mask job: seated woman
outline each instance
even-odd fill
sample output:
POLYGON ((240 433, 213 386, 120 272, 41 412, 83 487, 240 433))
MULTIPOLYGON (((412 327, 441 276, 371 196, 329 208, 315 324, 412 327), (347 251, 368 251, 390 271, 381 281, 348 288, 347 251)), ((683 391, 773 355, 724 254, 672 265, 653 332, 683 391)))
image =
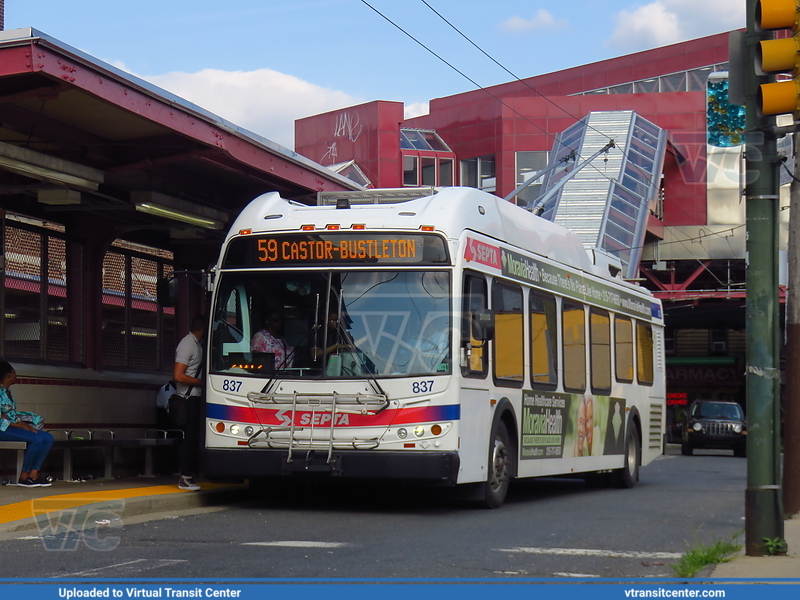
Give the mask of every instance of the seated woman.
POLYGON ((45 480, 39 477, 39 471, 53 444, 53 436, 48 432, 39 429, 35 426, 40 424, 41 418, 32 413, 18 412, 9 388, 18 381, 14 368, 7 361, 0 361, 0 441, 22 441, 27 443, 22 469, 18 485, 24 487, 44 487, 52 485, 45 480))
POLYGON ((274 354, 274 368, 278 370, 292 366, 292 360, 294 352, 293 348, 287 344, 283 336, 283 317, 280 311, 273 310, 268 313, 264 323, 264 328, 256 333, 251 340, 251 352, 266 353, 270 353, 274 354))

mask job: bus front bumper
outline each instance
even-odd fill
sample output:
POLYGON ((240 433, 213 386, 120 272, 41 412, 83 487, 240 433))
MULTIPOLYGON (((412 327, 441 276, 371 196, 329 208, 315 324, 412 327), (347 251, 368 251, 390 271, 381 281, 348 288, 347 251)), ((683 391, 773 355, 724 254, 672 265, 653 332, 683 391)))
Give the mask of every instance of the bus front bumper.
POLYGON ((418 452, 334 451, 329 462, 327 451, 293 451, 290 462, 288 450, 262 449, 207 449, 203 452, 202 469, 205 476, 223 479, 246 479, 276 477, 326 475, 357 479, 391 479, 435 483, 456 484, 461 460, 456 452, 418 452))

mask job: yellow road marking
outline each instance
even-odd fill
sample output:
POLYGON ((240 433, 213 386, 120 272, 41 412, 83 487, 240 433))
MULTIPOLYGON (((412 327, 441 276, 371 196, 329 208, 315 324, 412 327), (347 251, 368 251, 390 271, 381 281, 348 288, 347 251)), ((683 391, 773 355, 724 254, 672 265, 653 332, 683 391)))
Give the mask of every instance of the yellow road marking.
MULTIPOLYGON (((90 504, 146 496, 153 496, 180 493, 193 493, 178 489, 176 485, 158 485, 160 486, 128 488, 43 496, 11 504, 0 506, 0 524, 19 520, 90 504)), ((215 484, 205 483, 200 486, 205 490, 226 487, 225 484, 215 484)))

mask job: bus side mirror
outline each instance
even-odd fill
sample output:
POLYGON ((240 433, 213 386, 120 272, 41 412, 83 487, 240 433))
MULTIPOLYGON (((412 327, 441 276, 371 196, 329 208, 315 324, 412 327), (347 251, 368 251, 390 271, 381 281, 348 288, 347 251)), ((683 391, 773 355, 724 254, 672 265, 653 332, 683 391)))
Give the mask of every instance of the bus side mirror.
POLYGON ((178 278, 173 275, 160 279, 157 283, 157 300, 160 305, 164 307, 174 307, 178 305, 179 301, 179 283, 178 278))
POLYGON ((489 310, 482 310, 472 314, 471 327, 471 334, 474 339, 485 343, 493 339, 495 334, 495 320, 493 311, 489 310))

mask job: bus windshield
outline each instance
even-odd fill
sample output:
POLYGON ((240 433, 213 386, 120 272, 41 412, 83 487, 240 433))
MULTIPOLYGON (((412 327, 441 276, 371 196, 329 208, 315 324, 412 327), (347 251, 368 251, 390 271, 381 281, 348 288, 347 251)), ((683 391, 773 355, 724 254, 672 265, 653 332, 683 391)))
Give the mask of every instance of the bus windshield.
POLYGON ((260 271, 223 272, 219 276, 211 335, 210 372, 215 373, 298 379, 388 377, 446 374, 451 373, 451 277, 448 270, 375 271, 260 271))

